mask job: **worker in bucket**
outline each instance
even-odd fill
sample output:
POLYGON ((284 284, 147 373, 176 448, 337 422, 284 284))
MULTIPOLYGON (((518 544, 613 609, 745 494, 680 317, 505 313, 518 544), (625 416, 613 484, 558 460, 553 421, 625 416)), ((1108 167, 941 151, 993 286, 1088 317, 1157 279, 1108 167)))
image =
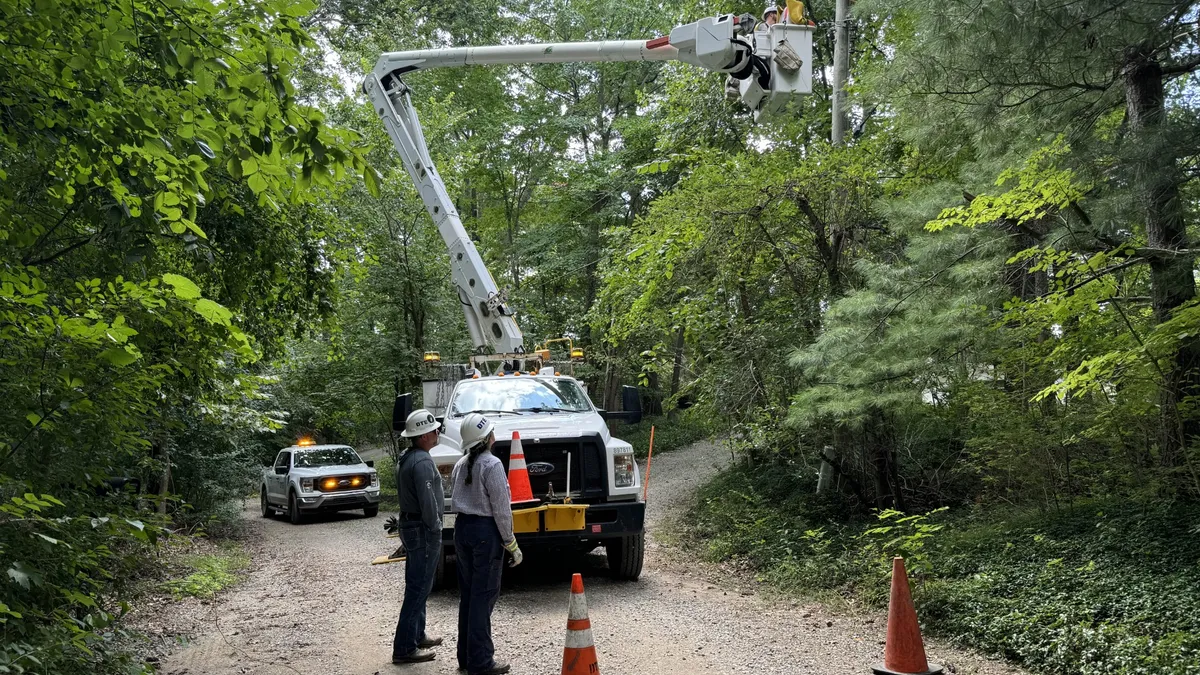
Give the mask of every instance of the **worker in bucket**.
POLYGON ((398 529, 407 556, 403 602, 396 628, 391 661, 396 665, 434 660, 435 654, 430 649, 443 643, 441 638, 431 638, 425 633, 427 600, 432 588, 441 550, 443 491, 441 477, 428 451, 437 445, 441 425, 429 410, 419 409, 408 415, 402 436, 410 439, 412 445, 400 458, 395 472, 400 505, 398 529))
POLYGON ((777 7, 773 5, 768 5, 764 10, 762 16, 762 22, 760 25, 760 29, 764 30, 769 27, 779 23, 779 12, 777 7))
POLYGON ((493 423, 479 413, 470 413, 461 422, 460 436, 464 453, 452 470, 452 508, 455 514, 454 538, 460 595, 457 654, 459 667, 471 675, 498 675, 509 672, 511 666, 495 661, 491 632, 491 615, 499 594, 504 553, 508 551, 513 556, 509 566, 519 565, 524 559, 514 536, 509 485, 503 463, 490 451, 494 442, 493 423))

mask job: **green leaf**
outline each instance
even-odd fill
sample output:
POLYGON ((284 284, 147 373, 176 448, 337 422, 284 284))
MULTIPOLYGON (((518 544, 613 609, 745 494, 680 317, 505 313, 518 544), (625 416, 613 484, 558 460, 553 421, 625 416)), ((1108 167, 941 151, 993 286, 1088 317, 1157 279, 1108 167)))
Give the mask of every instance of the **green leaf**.
POLYGON ((261 174, 257 173, 249 177, 248 183, 250 187, 256 194, 260 194, 267 190, 268 185, 266 180, 261 174))
POLYGON ((364 171, 364 181, 369 194, 373 197, 378 198, 381 196, 381 186, 382 178, 378 172, 373 167, 367 166, 364 171))
POLYGON ((288 16, 299 17, 306 16, 317 8, 317 3, 310 0, 305 0, 289 4, 284 11, 288 16))
POLYGON ((6 571, 10 579, 19 585, 26 589, 30 589, 30 584, 31 578, 29 573, 23 569, 22 563, 16 563, 6 571))
POLYGON ((125 348, 113 347, 102 352, 99 356, 113 365, 120 367, 128 366, 138 360, 138 356, 129 352, 125 348))
POLYGON ((208 299, 199 299, 193 307, 195 311, 211 323, 229 326, 232 313, 220 304, 208 299))
POLYGON ((197 299, 202 296, 200 288, 188 278, 174 273, 167 273, 162 276, 163 282, 171 286, 178 298, 188 300, 197 299))

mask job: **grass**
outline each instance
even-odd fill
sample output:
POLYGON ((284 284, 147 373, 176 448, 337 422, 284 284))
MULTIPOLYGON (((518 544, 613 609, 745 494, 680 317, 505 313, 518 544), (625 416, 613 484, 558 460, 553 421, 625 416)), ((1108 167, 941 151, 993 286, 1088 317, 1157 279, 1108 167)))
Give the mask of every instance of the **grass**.
POLYGON ((213 552, 183 555, 174 566, 175 573, 172 578, 162 582, 161 586, 176 598, 193 597, 207 599, 214 597, 218 592, 237 582, 239 578, 238 573, 249 566, 249 557, 236 543, 227 541, 220 543, 213 552))
POLYGON ((845 601, 883 607, 886 603, 891 555, 906 556, 919 613, 926 630, 956 643, 1003 656, 1039 672, 1069 675, 1134 674, 1195 675, 1200 667, 1200 504, 1144 506, 1126 502, 1092 502, 1050 512, 978 507, 908 519, 851 517, 837 499, 813 495, 811 479, 787 468, 735 466, 701 489, 686 535, 687 544, 710 560, 744 560, 764 580, 784 591, 830 601, 845 601))

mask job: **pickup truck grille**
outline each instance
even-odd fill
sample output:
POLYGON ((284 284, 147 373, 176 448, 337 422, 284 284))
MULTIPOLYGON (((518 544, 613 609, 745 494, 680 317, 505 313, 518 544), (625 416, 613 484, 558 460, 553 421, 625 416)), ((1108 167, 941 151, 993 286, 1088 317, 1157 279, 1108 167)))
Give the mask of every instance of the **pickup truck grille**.
MULTIPOLYGON (((604 501, 607 495, 607 473, 603 441, 597 433, 569 439, 553 438, 538 442, 532 438, 522 438, 522 445, 527 465, 530 469, 530 484, 535 497, 544 498, 551 484, 559 498, 565 493, 567 485, 567 456, 571 456, 571 490, 579 495, 579 501, 604 501)), ((493 447, 493 454, 501 460, 508 471, 511 440, 497 440, 493 447)))
POLYGON ((351 475, 325 476, 315 479, 314 486, 321 492, 327 493, 351 490, 362 490, 371 485, 370 475, 364 474, 349 474, 351 475), (336 481, 331 486, 330 481, 336 481))

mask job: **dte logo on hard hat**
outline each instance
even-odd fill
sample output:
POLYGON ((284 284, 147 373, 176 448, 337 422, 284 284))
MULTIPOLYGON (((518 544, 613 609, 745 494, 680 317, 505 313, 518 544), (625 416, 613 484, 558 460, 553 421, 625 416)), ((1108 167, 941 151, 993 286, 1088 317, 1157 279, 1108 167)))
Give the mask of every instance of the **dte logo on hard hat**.
POLYGON ((482 429, 488 421, 486 419, 482 419, 476 425, 477 429, 482 429))

